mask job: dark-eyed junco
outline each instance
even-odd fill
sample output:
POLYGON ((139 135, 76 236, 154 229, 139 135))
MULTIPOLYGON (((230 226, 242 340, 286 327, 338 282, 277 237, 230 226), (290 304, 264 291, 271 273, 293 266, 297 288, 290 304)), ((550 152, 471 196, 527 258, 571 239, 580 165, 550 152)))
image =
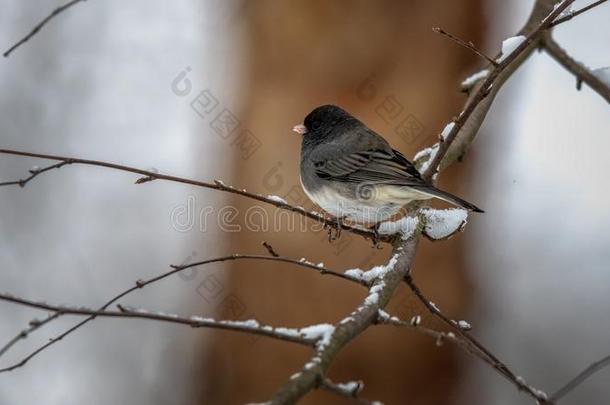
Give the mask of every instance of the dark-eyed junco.
POLYGON ((294 126, 293 130, 302 135, 300 171, 301 182, 304 190, 311 200, 335 218, 346 219, 363 224, 376 224, 387 220, 399 213, 400 209, 411 201, 437 198, 472 211, 484 212, 474 205, 456 196, 436 188, 424 180, 414 165, 399 152, 393 149, 386 140, 343 109, 333 105, 325 105, 317 108, 307 115, 303 124, 294 126))

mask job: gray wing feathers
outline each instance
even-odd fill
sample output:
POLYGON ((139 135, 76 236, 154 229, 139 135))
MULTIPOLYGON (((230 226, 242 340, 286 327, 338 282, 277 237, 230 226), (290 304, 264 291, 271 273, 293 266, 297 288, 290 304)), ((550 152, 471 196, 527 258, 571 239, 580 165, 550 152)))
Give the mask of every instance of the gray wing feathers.
POLYGON ((324 160, 314 162, 315 173, 321 178, 344 182, 354 183, 369 182, 373 181, 379 183, 397 185, 421 185, 425 184, 416 168, 400 153, 390 149, 390 151, 378 150, 372 150, 347 154, 324 160))

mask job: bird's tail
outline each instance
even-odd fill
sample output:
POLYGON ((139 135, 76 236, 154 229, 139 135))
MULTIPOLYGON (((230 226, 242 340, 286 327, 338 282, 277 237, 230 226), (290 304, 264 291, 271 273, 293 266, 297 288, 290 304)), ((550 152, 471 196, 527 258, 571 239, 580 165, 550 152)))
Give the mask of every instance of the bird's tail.
POLYGON ((447 202, 474 212, 484 213, 484 211, 473 204, 466 201, 454 195, 444 191, 438 189, 432 186, 419 187, 415 186, 414 188, 421 192, 429 195, 433 197, 438 198, 447 202))

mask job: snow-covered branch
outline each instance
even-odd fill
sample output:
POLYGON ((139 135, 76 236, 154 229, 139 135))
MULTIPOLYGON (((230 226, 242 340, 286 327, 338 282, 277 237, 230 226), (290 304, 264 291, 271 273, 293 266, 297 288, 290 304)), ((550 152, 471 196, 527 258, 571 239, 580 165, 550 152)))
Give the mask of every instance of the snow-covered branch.
POLYGON ((322 337, 310 332, 315 326, 297 329, 262 325, 257 321, 252 319, 243 321, 219 320, 197 316, 185 317, 173 314, 168 314, 161 312, 154 312, 142 309, 133 309, 118 305, 118 310, 100 310, 84 307, 57 305, 44 302, 31 300, 0 292, 0 301, 10 302, 21 305, 65 315, 87 316, 117 318, 143 319, 187 325, 191 327, 219 329, 237 331, 253 334, 306 345, 315 345, 322 337))
POLYGON ((378 401, 371 401, 363 398, 359 395, 360 391, 365 387, 362 381, 350 381, 346 383, 336 383, 329 379, 325 378, 320 382, 320 387, 334 393, 349 399, 353 402, 362 405, 384 405, 378 401))
POLYGON ((415 234, 410 239, 395 242, 391 258, 387 265, 378 271, 374 281, 369 289, 368 294, 357 308, 345 318, 336 323, 326 339, 317 344, 315 353, 302 369, 291 377, 275 394, 270 402, 272 405, 291 404, 296 402, 306 394, 317 387, 321 379, 325 378, 328 370, 335 358, 344 347, 366 329, 377 322, 379 311, 384 308, 408 271, 415 254, 419 239, 419 235, 415 234))
POLYGON ((497 93, 502 85, 531 53, 539 42, 544 31, 549 28, 551 24, 574 0, 564 0, 555 6, 554 2, 550 0, 538 0, 535 5, 528 21, 518 35, 525 37, 510 52, 497 60, 497 65, 490 64, 487 68, 488 74, 474 86, 463 109, 454 121, 451 129, 436 145, 428 149, 427 155, 420 154, 420 159, 415 159, 420 168, 425 167, 423 176, 430 181, 439 170, 446 167, 463 155, 478 131, 497 93))
MULTIPOLYGON (((276 254, 277 256, 250 255, 238 254, 229 255, 182 265, 171 265, 171 270, 165 272, 146 280, 137 280, 134 285, 113 297, 96 310, 99 311, 104 311, 119 300, 132 293, 149 285, 160 281, 185 270, 195 268, 209 264, 228 261, 257 260, 286 263, 305 269, 314 271, 322 274, 344 279, 365 286, 369 286, 363 280, 346 274, 340 273, 330 270, 319 264, 315 264, 303 259, 298 260, 280 256, 276 254)), ((66 337, 97 317, 97 314, 92 314, 83 320, 50 340, 33 351, 20 361, 12 365, 0 369, 0 372, 10 371, 23 366, 34 357, 51 346, 62 340, 66 337)), ((0 353, 0 357, 20 340, 24 339, 31 333, 45 324, 66 313, 58 311, 41 321, 32 321, 30 327, 22 331, 1 348, 0 353)), ((266 248, 274 252, 273 248, 266 242, 266 248)))

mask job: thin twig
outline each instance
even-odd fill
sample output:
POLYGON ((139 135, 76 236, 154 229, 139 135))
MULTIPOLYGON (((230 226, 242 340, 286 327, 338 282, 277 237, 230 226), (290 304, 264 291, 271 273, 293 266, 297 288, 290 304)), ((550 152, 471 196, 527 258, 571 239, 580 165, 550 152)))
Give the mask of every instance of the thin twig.
POLYGON ((474 356, 477 357, 495 369, 496 365, 496 362, 479 349, 471 342, 467 339, 452 332, 445 332, 437 331, 433 329, 424 327, 418 323, 404 321, 394 316, 390 316, 380 320, 380 324, 390 325, 397 327, 404 327, 415 330, 434 338, 437 345, 441 345, 443 342, 448 341, 460 347, 474 356))
POLYGON ((29 169, 30 176, 25 178, 13 181, 0 182, 0 187, 5 186, 17 185, 23 188, 33 179, 41 174, 54 169, 58 169, 71 163, 68 161, 63 161, 58 163, 50 165, 41 169, 29 169))
POLYGON ((610 355, 609 355, 595 362, 590 365, 565 385, 549 397, 552 401, 556 402, 578 386, 591 376, 602 369, 610 365, 610 355))
MULTIPOLYGON (((386 315, 387 316, 380 316, 378 322, 379 325, 388 325, 396 327, 400 327, 412 329, 433 338, 437 342, 441 342, 445 340, 449 340, 459 344, 460 339, 455 336, 452 332, 445 332, 439 331, 423 326, 419 322, 414 322, 413 320, 409 322, 398 318, 399 317, 386 315)), ((465 342, 467 347, 468 342, 463 341, 465 342)))
POLYGON ((20 332, 8 342, 0 349, 0 357, 4 354, 13 346, 18 342, 26 338, 33 332, 39 328, 52 321, 58 318, 60 315, 59 313, 51 314, 41 321, 37 320, 33 320, 29 322, 29 327, 25 329, 20 332))
POLYGON ((425 298, 417 286, 410 280, 414 289, 417 290, 417 295, 420 300, 433 315, 441 317, 449 325, 453 328, 457 328, 459 336, 452 332, 444 332, 435 330, 421 325, 419 321, 420 317, 415 317, 409 322, 382 312, 382 314, 379 318, 378 323, 382 325, 389 325, 397 327, 406 327, 434 338, 437 345, 441 345, 445 340, 455 344, 474 356, 477 357, 492 367, 497 369, 499 361, 492 355, 487 354, 487 350, 481 350, 482 345, 469 335, 464 336, 461 332, 465 329, 459 327, 458 323, 446 317, 438 308, 425 298))
MULTIPOLYGON (((29 157, 52 160, 63 162, 61 166, 68 165, 77 164, 109 168, 116 170, 138 174, 142 176, 136 182, 142 183, 144 178, 148 182, 155 180, 161 180, 185 184, 232 193, 272 205, 279 208, 300 214, 320 224, 330 227, 341 227, 341 229, 374 241, 376 237, 383 242, 391 242, 391 236, 384 236, 380 237, 373 232, 359 227, 342 224, 339 225, 337 221, 326 217, 317 213, 308 211, 301 207, 294 206, 283 201, 265 196, 260 194, 249 192, 244 189, 240 189, 224 184, 222 181, 216 180, 212 183, 174 176, 164 174, 109 162, 35 153, 14 150, 0 149, 0 154, 29 157)), ((0 186, 5 185, 12 185, 19 184, 21 180, 1 183, 0 186)), ((54 167, 49 167, 46 171, 54 167)))
MULTIPOLYGON (((98 308, 98 311, 106 310, 109 306, 131 293, 148 285, 164 279, 172 275, 187 269, 218 262, 237 260, 262 260, 288 263, 305 268, 314 270, 322 274, 326 274, 351 281, 363 285, 367 285, 363 281, 338 272, 333 271, 306 261, 295 260, 284 257, 276 257, 257 255, 248 255, 236 254, 197 262, 179 266, 172 265, 172 270, 166 272, 146 280, 137 280, 134 285, 115 296, 98 308)), ((10 366, 0 369, 0 372, 7 372, 22 367, 34 357, 51 346, 60 341, 65 337, 96 318, 96 315, 91 315, 34 350, 20 361, 10 366)))
POLYGON ((272 245, 265 241, 263 241, 262 244, 268 252, 272 257, 279 257, 279 255, 274 249, 272 245))
POLYGON ((541 403, 548 403, 546 395, 541 391, 526 384, 524 380, 518 376, 503 362, 474 337, 459 326, 459 323, 449 318, 439 310, 437 306, 432 303, 421 291, 414 281, 410 273, 407 273, 404 278, 405 282, 418 299, 426 308, 431 314, 437 317, 454 330, 466 341, 479 351, 482 356, 478 356, 483 359, 520 390, 525 391, 537 399, 541 403))
POLYGON ((608 0, 599 0, 595 2, 574 12, 569 12, 564 16, 559 17, 550 24, 549 28, 551 28, 570 20, 575 17, 601 4, 606 2, 608 0))
POLYGON ((335 383, 331 380, 327 378, 323 378, 320 383, 320 387, 336 394, 343 397, 348 399, 357 404, 364 405, 383 405, 378 401, 371 401, 361 397, 358 395, 364 386, 363 381, 354 381, 346 383, 335 383))
POLYGON ((28 41, 35 35, 49 22, 63 12, 75 5, 86 0, 72 0, 63 5, 56 8, 48 15, 35 26, 27 35, 13 45, 6 51, 3 54, 4 57, 8 57, 12 52, 22 45, 28 41))
POLYGON ((368 286, 366 282, 356 277, 351 276, 347 274, 330 270, 319 264, 315 264, 311 262, 302 259, 298 260, 280 256, 252 255, 235 254, 227 256, 205 260, 184 265, 170 265, 174 270, 173 272, 165 273, 168 275, 191 268, 211 263, 244 259, 281 262, 292 264, 316 271, 321 274, 343 279, 364 286, 368 286))
POLYGON ((594 74, 586 67, 573 58, 554 40, 550 32, 548 32, 544 35, 542 43, 543 49, 561 65, 576 77, 578 85, 583 82, 602 97, 610 104, 610 88, 607 84, 594 74))
POLYGON ((445 36, 457 43, 459 45, 465 48, 470 50, 494 66, 496 66, 499 64, 497 62, 475 47, 475 46, 471 41, 467 42, 459 38, 439 27, 435 27, 431 29, 435 32, 445 36))
POLYGON ((120 306, 118 311, 106 310, 100 310, 83 307, 78 307, 55 305, 14 296, 9 294, 0 293, 0 300, 42 310, 50 311, 64 315, 72 315, 94 317, 125 318, 131 318, 152 320, 187 325, 186 326, 238 331, 306 345, 314 345, 318 339, 314 339, 307 336, 298 329, 277 328, 266 325, 261 325, 255 320, 238 321, 226 320, 217 320, 197 316, 183 317, 176 315, 137 309, 130 309, 120 306))
POLYGON ((536 44, 543 31, 548 28, 552 21, 575 0, 563 0, 530 32, 526 35, 525 40, 500 62, 496 66, 491 68, 489 73, 486 78, 477 85, 468 100, 465 107, 453 122, 454 124, 449 132, 439 144, 436 152, 431 158, 423 175, 424 179, 431 180, 438 170, 440 165, 452 144, 456 138, 460 130, 464 126, 478 106, 489 94, 498 76, 514 61, 522 56, 526 50, 536 44))

